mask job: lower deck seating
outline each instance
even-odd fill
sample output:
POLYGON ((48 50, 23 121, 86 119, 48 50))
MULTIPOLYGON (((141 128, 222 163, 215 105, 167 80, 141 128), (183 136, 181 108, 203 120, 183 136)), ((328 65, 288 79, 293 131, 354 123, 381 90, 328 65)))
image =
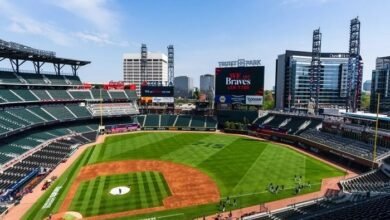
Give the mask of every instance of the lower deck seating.
MULTIPOLYGON (((337 135, 319 131, 314 129, 310 129, 301 133, 300 136, 304 138, 312 141, 318 143, 323 144, 331 148, 350 153, 351 154, 371 160, 372 158, 372 146, 366 143, 352 139, 347 138, 337 135)), ((377 156, 381 156, 382 154, 386 153, 390 150, 385 148, 377 146, 377 156)))
POLYGON ((75 133, 83 133, 92 132, 92 131, 96 133, 97 129, 97 124, 93 123, 87 123, 83 125, 61 126, 56 127, 58 128, 49 128, 42 131, 36 131, 25 134, 17 135, 19 136, 4 139, 0 141, 0 165, 5 163, 11 160, 41 144, 51 139, 70 134, 75 133))
MULTIPOLYGON (((63 160, 68 157, 73 150, 78 146, 84 144, 94 141, 96 138, 97 131, 92 129, 91 126, 97 128, 96 124, 88 124, 84 125, 68 126, 64 129, 58 129, 43 131, 39 131, 33 134, 22 137, 22 138, 28 140, 30 144, 31 140, 36 140, 40 133, 46 133, 44 136, 48 139, 36 141, 36 143, 42 144, 50 139, 57 138, 66 135, 72 134, 65 139, 59 138, 49 143, 45 146, 24 159, 18 162, 0 174, 0 194, 4 192, 12 185, 18 182, 35 169, 53 169, 63 160), (53 135, 55 130, 61 131, 59 135, 53 135)), ((34 148, 33 143, 29 149, 20 147, 22 146, 14 145, 12 141, 8 146, 2 146, 0 149, 7 148, 14 148, 14 156, 16 157, 21 154, 27 152, 27 150, 34 148), (16 148, 25 149, 25 151, 20 151, 16 148)), ((4 154, 0 153, 0 159, 4 154)))
POLYGON ((390 192, 390 177, 381 170, 380 169, 378 170, 372 171, 366 174, 360 175, 356 177, 349 179, 341 181, 340 183, 344 191, 351 192, 378 192, 385 191, 390 192))

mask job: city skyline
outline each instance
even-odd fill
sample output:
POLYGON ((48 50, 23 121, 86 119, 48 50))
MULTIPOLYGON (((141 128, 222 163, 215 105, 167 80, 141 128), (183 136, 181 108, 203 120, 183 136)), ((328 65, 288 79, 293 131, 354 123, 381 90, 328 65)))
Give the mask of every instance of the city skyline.
POLYGON ((13 41, 37 48, 54 51, 61 57, 73 57, 84 60, 91 60, 92 64, 80 69, 80 77, 85 82, 106 82, 110 80, 122 80, 122 53, 139 53, 141 43, 147 43, 149 51, 166 53, 166 46, 172 43, 175 47, 175 76, 188 75, 194 79, 194 83, 198 88, 200 75, 214 73, 219 61, 243 59, 261 59, 265 69, 265 89, 272 89, 275 81, 275 59, 286 50, 311 51, 311 39, 313 29, 320 27, 323 34, 323 52, 348 52, 349 21, 358 15, 362 24, 361 33, 362 43, 361 52, 364 64, 363 81, 371 79, 371 74, 375 67, 375 58, 390 55, 390 44, 386 39, 390 34, 390 30, 383 28, 390 20, 385 15, 390 2, 382 0, 370 1, 300 0, 262 1, 247 1, 243 2, 235 0, 209 2, 205 1, 134 1, 124 2, 113 0, 85 1, 72 0, 51 2, 47 0, 30 1, 24 0, 17 3, 7 0, 0 0, 1 32, 0 38, 7 41, 13 41))

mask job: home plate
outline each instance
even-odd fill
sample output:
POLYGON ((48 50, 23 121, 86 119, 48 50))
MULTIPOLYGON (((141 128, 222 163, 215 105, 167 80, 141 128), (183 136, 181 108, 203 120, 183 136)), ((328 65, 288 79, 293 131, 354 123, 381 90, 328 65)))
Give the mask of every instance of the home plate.
POLYGON ((115 195, 122 195, 127 194, 130 190, 130 188, 125 186, 119 186, 121 187, 116 187, 111 189, 110 192, 110 194, 115 195))

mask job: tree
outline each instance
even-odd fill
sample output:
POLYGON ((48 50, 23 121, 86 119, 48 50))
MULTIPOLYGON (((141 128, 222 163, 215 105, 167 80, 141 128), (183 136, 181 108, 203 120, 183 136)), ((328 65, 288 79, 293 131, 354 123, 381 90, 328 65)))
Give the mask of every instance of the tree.
POLYGON ((263 109, 265 110, 269 110, 274 108, 274 98, 271 90, 266 90, 264 96, 263 105, 263 109))
POLYGON ((193 98, 197 100, 199 99, 199 94, 200 96, 199 90, 196 86, 193 93, 193 98))
POLYGON ((370 101, 370 94, 366 93, 367 92, 362 92, 361 99, 361 109, 363 110, 367 110, 369 109, 370 101))
POLYGON ((224 126, 225 129, 230 129, 230 122, 229 121, 225 121, 224 126))

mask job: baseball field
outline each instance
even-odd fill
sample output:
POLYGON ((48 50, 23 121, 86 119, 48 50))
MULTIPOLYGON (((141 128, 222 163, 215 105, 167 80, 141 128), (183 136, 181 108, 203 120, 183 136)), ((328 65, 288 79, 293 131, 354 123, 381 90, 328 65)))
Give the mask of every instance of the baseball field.
POLYGON ((215 213, 220 209, 229 210, 295 196, 320 190, 322 178, 341 176, 345 173, 336 168, 282 145, 240 136, 212 133, 141 132, 108 137, 103 144, 99 144, 87 149, 45 193, 25 215, 23 219, 43 219, 51 214, 72 211, 80 213, 84 218, 103 219, 143 219, 154 218, 177 219, 191 219, 215 213))

